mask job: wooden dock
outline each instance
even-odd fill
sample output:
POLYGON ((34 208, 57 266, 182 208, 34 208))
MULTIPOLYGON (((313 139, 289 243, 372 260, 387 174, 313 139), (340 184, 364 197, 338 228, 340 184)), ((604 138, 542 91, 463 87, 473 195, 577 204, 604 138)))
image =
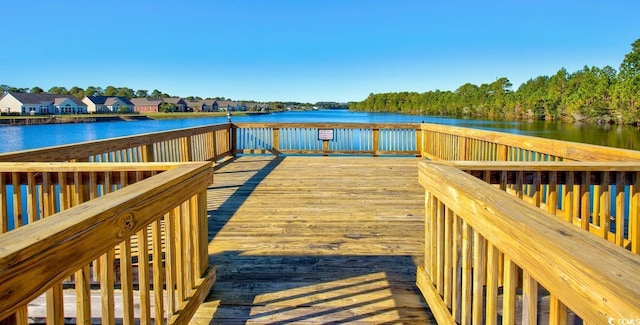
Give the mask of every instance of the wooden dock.
POLYGON ((208 193, 209 227, 209 255, 211 263, 217 267, 217 280, 209 295, 192 320, 196 324, 360 323, 364 324, 435 323, 428 307, 416 285, 416 267, 422 263, 424 252, 424 191, 418 183, 417 158, 381 158, 244 156, 227 161, 216 167, 214 182, 208 193))

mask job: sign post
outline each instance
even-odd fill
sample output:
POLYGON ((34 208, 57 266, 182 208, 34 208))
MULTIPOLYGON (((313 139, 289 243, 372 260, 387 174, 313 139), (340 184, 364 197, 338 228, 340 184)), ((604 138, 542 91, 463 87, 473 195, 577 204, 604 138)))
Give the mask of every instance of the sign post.
POLYGON ((322 140, 323 142, 323 148, 324 156, 328 156, 329 146, 329 141, 332 141, 334 138, 334 129, 318 129, 318 140, 322 140))

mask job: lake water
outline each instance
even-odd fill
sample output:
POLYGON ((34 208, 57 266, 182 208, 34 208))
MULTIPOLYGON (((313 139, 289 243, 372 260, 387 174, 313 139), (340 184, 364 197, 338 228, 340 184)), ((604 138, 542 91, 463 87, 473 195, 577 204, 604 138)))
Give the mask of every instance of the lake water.
MULTIPOLYGON (((431 116, 422 116, 387 113, 353 112, 345 110, 319 110, 315 111, 299 111, 247 116, 232 116, 233 122, 321 122, 368 123, 432 123, 506 132, 618 147, 629 149, 640 150, 640 133, 637 128, 626 126, 610 126, 570 124, 538 121, 494 121, 431 116)), ((0 127, 0 152, 7 152, 110 138, 213 124, 227 123, 227 117, 200 118, 114 122, 34 125, 0 127)))

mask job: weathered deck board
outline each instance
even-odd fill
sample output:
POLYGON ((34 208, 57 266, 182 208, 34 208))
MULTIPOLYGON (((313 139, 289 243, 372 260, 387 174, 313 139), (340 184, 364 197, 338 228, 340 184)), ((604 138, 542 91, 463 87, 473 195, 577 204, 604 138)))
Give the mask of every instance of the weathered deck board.
POLYGON ((192 320, 195 324, 296 323, 435 323, 425 302, 415 284, 415 267, 422 262, 424 234, 424 193, 417 180, 417 159, 406 158, 294 157, 244 156, 217 167, 214 184, 208 192, 209 216, 210 259, 217 269, 217 281, 209 295, 192 320))

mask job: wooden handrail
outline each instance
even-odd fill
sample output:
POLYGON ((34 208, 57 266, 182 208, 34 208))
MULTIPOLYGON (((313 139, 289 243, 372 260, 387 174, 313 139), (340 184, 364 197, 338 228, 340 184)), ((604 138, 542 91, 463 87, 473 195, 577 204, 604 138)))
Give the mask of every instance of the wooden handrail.
MULTIPOLYGON (((0 154, 0 162, 43 162, 86 161, 95 156, 110 154, 123 156, 123 158, 114 157, 113 160, 120 162, 186 161, 214 160, 222 156, 230 154, 228 133, 224 139, 216 139, 216 134, 221 131, 229 132, 230 124, 220 124, 216 125, 188 128, 177 130, 156 132, 133 136, 128 136, 102 140, 84 142, 75 144, 55 146, 38 149, 32 149, 0 154), (212 152, 206 152, 197 157, 182 159, 183 152, 170 154, 164 153, 161 147, 163 143, 183 139, 190 139, 204 135, 209 135, 207 139, 201 139, 200 150, 216 150, 212 152), (133 148, 138 148, 134 158, 126 158, 132 153, 127 151, 133 148)), ((181 144, 170 144, 174 147, 168 150, 174 150, 181 144)), ((191 148, 184 148, 184 150, 191 150, 191 148)), ((198 144, 191 143, 192 147, 198 144)))
MULTIPOLYGON (((187 320, 194 309, 187 304, 199 304, 198 299, 188 299, 196 296, 203 299, 212 283, 215 278, 215 272, 207 270, 206 221, 205 190, 214 179, 210 161, 177 165, 158 175, 81 204, 39 221, 0 235, 0 316, 0 320, 5 318, 48 289, 82 269, 92 261, 99 258, 109 261, 115 246, 127 241, 134 234, 145 234, 148 226, 153 224, 155 237, 160 218, 175 212, 180 213, 181 206, 186 207, 188 222, 197 222, 186 229, 177 229, 179 239, 171 239, 171 243, 177 241, 179 247, 190 250, 192 255, 185 257, 184 265, 177 264, 178 268, 188 268, 183 278, 177 278, 181 282, 189 278, 191 283, 177 284, 185 300, 177 307, 184 312, 172 318, 170 322, 187 320), (190 209, 198 215, 189 214, 190 209)), ((159 251, 154 251, 154 275, 160 266, 159 251)), ((110 319, 108 315, 103 315, 103 321, 110 319)), ((171 315, 179 310, 169 310, 171 315)), ((167 258, 175 258, 168 252, 167 258)), ((176 252, 181 255, 186 252, 176 252)))
POLYGON ((505 161, 523 161, 527 160, 540 161, 566 160, 581 161, 640 161, 640 151, 631 150, 558 140, 507 133, 433 124, 421 124, 423 135, 422 155, 433 160, 482 160, 505 161))
POLYGON ((635 253, 640 254, 640 185, 640 164, 633 162, 476 162, 454 161, 447 163, 491 184, 499 185, 501 189, 568 222, 597 236, 608 240, 635 253))
POLYGON ((438 321, 477 322, 495 323, 498 311, 497 297, 498 287, 502 286, 503 305, 502 316, 508 322, 515 319, 515 303, 516 287, 522 286, 523 318, 536 323, 538 284, 547 289, 551 295, 551 308, 549 317, 560 319, 567 317, 565 306, 589 323, 607 323, 611 320, 636 319, 640 311, 640 256, 634 254, 558 220, 522 201, 449 165, 425 162, 419 164, 419 181, 424 186, 426 195, 425 265, 418 270, 418 284, 438 321), (497 268, 504 255, 502 272, 497 268))

